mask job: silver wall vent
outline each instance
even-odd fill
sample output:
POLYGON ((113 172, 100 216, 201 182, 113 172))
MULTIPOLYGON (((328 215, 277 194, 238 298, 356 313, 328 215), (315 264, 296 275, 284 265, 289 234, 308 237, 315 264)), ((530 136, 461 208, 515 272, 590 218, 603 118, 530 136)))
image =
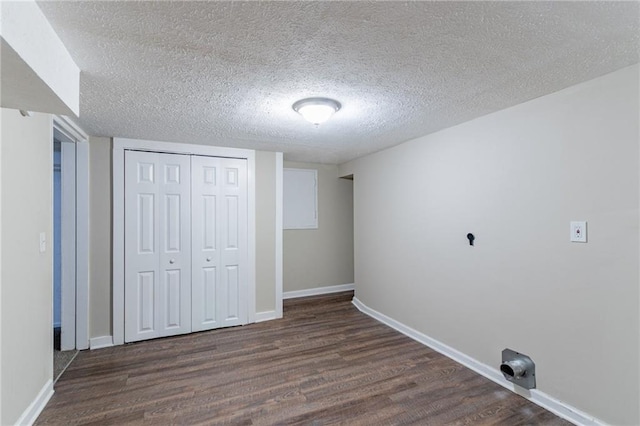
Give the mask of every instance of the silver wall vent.
POLYGON ((504 349, 502 352, 502 362, 500 366, 500 370, 506 379, 511 382, 526 389, 532 389, 536 387, 535 374, 535 365, 531 358, 526 355, 520 353, 509 349, 504 349))

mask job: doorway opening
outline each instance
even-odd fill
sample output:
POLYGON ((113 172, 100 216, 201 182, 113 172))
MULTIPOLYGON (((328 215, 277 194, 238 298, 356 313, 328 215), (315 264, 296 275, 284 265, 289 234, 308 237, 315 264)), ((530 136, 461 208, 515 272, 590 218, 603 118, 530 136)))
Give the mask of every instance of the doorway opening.
POLYGON ((54 382, 59 377, 76 355, 78 350, 88 348, 87 318, 88 300, 88 217, 88 151, 87 138, 65 118, 55 117, 53 129, 53 245, 53 346, 54 382))
POLYGON ((53 218, 54 216, 53 249, 54 307, 53 332, 54 350, 53 354, 54 372, 54 381, 58 378, 70 363, 77 353, 75 342, 75 325, 76 321, 75 312, 75 233, 75 141, 59 130, 54 128, 53 172, 54 192, 53 218))
POLYGON ((60 350, 61 328, 61 249, 60 238, 61 216, 60 206, 61 198, 61 142, 54 138, 53 161, 53 258, 53 277, 54 281, 53 302, 53 308, 54 316, 53 320, 54 336, 54 350, 60 350))

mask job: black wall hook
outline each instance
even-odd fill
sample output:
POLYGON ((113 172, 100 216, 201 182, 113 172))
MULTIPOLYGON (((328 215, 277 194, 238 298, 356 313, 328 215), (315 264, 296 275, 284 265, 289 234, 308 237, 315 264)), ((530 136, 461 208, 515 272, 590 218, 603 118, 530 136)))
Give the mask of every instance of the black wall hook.
POLYGON ((468 233, 467 236, 467 238, 469 241, 470 246, 474 246, 474 243, 475 237, 472 233, 468 233))

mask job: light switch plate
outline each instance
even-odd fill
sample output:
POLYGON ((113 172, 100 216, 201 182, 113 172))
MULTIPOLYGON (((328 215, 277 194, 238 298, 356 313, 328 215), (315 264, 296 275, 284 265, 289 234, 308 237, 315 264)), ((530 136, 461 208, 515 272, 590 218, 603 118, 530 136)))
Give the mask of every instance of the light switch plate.
POLYGON ((587 243, 587 221, 570 221, 570 242, 578 242, 587 243))

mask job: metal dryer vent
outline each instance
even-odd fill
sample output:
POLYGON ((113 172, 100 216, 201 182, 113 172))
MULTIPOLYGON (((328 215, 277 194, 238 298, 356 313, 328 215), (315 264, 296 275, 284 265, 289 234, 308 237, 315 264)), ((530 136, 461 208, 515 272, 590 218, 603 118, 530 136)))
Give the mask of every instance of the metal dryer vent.
POLYGON ((520 353, 509 349, 504 349, 502 352, 502 362, 500 366, 500 370, 503 374, 505 379, 526 389, 532 389, 536 387, 535 376, 535 365, 531 358, 526 355, 520 353))

